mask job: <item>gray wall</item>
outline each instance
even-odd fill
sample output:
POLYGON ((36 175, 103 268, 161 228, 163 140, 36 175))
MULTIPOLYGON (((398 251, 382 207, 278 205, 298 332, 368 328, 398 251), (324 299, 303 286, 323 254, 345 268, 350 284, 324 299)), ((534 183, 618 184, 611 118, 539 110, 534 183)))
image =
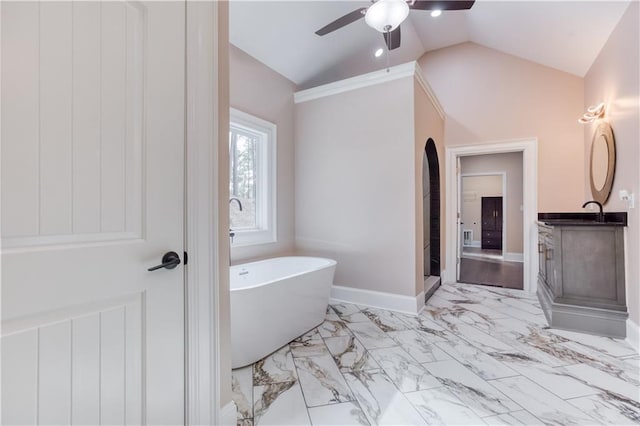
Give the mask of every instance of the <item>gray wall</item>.
POLYGON ((338 264, 334 281, 336 285, 414 296, 415 292, 414 264, 415 260, 413 226, 414 197, 413 148, 413 86, 411 77, 301 103, 296 105, 296 184, 295 188, 296 242, 299 251, 306 254, 321 255, 336 259, 338 264))
POLYGON ((277 128, 277 242, 273 243, 231 248, 231 263, 240 263, 245 260, 291 254, 294 250, 294 204, 293 197, 294 175, 294 157, 293 116, 294 112, 293 95, 296 86, 290 81, 234 46, 230 44, 230 105, 239 110, 276 124, 277 128))
POLYGON ((414 297, 424 290, 423 265, 422 156, 428 136, 441 140, 443 124, 421 89, 417 89, 413 77, 401 79, 296 104, 295 194, 296 242, 298 251, 304 254, 326 256, 337 260, 336 285, 414 297))

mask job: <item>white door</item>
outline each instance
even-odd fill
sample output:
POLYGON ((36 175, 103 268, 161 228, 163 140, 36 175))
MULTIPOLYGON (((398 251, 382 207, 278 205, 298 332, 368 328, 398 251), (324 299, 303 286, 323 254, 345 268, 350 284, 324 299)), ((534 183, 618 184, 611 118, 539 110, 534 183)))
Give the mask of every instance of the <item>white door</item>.
POLYGON ((185 6, 183 2, 2 2, 1 122, 2 260, 2 424, 180 424, 184 422, 184 267, 146 271, 160 262, 164 252, 175 251, 183 258, 185 6))

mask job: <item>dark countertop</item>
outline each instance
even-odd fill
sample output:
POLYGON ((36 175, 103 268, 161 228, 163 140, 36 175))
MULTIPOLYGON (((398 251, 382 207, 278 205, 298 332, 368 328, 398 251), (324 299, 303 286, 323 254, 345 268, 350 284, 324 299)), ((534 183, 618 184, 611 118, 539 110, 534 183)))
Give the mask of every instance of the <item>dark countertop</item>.
POLYGON ((604 212, 605 217, 603 222, 597 222, 598 213, 569 212, 571 213, 538 213, 538 221, 549 226, 627 226, 627 212, 604 212))

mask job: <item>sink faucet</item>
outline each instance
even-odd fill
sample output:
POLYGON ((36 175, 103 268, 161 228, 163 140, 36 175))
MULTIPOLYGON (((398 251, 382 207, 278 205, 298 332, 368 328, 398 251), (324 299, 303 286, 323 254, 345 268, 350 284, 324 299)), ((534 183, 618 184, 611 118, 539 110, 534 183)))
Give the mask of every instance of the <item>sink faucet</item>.
POLYGON ((585 202, 582 206, 584 209, 587 205, 592 204, 596 204, 599 208, 599 212, 597 218, 597 222, 604 222, 604 218, 603 207, 601 203, 597 201, 593 200, 585 202))
MULTIPOLYGON (((243 208, 242 204, 239 198, 235 197, 231 197, 229 200, 229 204, 231 204, 232 201, 236 201, 238 205, 239 209, 240 212, 241 210, 242 212, 243 208)), ((231 241, 232 242, 233 242, 235 234, 234 230, 232 229, 229 230, 229 234, 231 241)))
POLYGON ((242 211, 243 209, 241 201, 236 197, 231 197, 229 200, 230 205, 232 201, 236 201, 239 207, 239 210, 242 211))

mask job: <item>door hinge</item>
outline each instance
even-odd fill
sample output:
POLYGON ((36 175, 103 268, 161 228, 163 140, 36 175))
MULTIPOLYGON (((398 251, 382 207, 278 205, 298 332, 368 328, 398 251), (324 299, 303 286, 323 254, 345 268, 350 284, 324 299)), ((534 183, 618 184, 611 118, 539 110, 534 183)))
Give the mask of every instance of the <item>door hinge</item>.
POLYGON ((188 264, 188 254, 185 250, 183 253, 183 264, 186 265, 188 264))

